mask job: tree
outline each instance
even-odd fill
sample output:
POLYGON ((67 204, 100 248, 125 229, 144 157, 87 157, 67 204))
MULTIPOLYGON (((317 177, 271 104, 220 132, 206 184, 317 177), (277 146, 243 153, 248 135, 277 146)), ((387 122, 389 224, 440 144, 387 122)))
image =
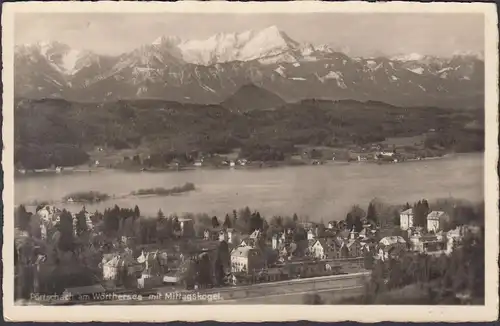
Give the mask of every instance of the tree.
POLYGON ((270 225, 275 228, 278 229, 282 229, 283 227, 283 217, 279 216, 273 216, 271 219, 270 225))
POLYGON ((247 206, 245 209, 241 210, 240 211, 238 215, 239 216, 236 222, 235 226, 240 232, 244 233, 248 233, 250 228, 250 220, 252 216, 252 214, 249 208, 247 206))
POLYGON ((366 217, 366 215, 365 211, 358 206, 359 205, 355 205, 351 208, 350 212, 354 219, 358 217, 362 219, 366 217))
POLYGON ((29 235, 34 238, 41 239, 42 237, 41 227, 42 223, 40 216, 37 214, 31 214, 30 212, 30 220, 28 230, 29 235))
POLYGON ((159 240, 163 243, 166 239, 170 238, 171 236, 172 219, 170 218, 161 218, 157 220, 156 227, 156 235, 159 240))
POLYGON ((15 217, 14 215, 15 221, 15 226, 21 230, 23 231, 27 231, 29 226, 31 214, 30 213, 26 211, 26 209, 24 205, 19 205, 15 212, 15 217))
POLYGON ((223 223, 223 227, 227 229, 232 227, 232 222, 230 217, 229 214, 226 214, 225 219, 223 223))
POLYGON ((232 225, 235 226, 236 224, 237 218, 238 220, 237 211, 235 210, 233 210, 232 219, 232 225))
POLYGON ((140 217, 140 211, 138 206, 136 205, 135 204, 134 211, 134 216, 136 217, 140 217))
POLYGON ((256 230, 262 230, 263 228, 263 220, 259 212, 254 212, 251 216, 249 223, 249 233, 250 233, 256 230))
POLYGON ((220 224, 216 216, 213 216, 212 219, 212 226, 213 228, 217 228, 221 225, 220 224))
POLYGON ((284 219, 283 224, 284 229, 289 230, 287 229, 292 229, 292 230, 296 229, 297 225, 297 223, 293 221, 293 219, 288 216, 284 219))
POLYGON ((430 213, 430 207, 428 201, 425 199, 423 199, 422 202, 423 209, 426 216, 430 213))
POLYGON ((157 219, 161 219, 165 218, 165 216, 161 209, 160 208, 157 214, 157 219))
POLYGON ((111 210, 107 209, 104 212, 103 218, 104 222, 104 233, 108 235, 111 235, 117 232, 119 228, 119 215, 118 217, 119 211, 118 213, 115 209, 111 210))
POLYGON ((360 216, 358 215, 356 215, 354 221, 354 225, 353 225, 355 233, 356 232, 361 232, 363 228, 363 224, 360 216))
POLYGON ((298 242, 300 241, 307 240, 307 233, 304 228, 300 227, 298 227, 295 231, 293 237, 294 241, 298 242))
POLYGON ((86 219, 85 211, 83 210, 76 214, 76 233, 79 237, 86 233, 88 231, 88 227, 86 219))
POLYGON ((225 275, 224 271, 224 267, 219 257, 217 257, 214 264, 214 277, 215 275, 216 284, 219 285, 219 286, 224 284, 224 279, 225 275))
POLYGON ((452 215, 452 227, 455 227, 461 225, 465 225, 470 223, 476 220, 476 215, 472 207, 464 205, 457 205, 453 208, 452 215))
POLYGON ((133 237, 136 235, 135 222, 136 220, 134 216, 130 216, 132 217, 125 218, 122 224, 122 227, 121 234, 128 237, 133 237))
POLYGON ((325 230, 326 230, 325 226, 323 222, 322 222, 318 224, 317 227, 318 234, 316 235, 320 236, 323 236, 325 234, 325 230))
POLYGON ((355 220, 353 215, 349 212, 350 213, 347 213, 345 221, 346 225, 346 228, 351 231, 354 226, 355 220))
POLYGON ((400 226, 400 215, 398 211, 394 211, 393 222, 395 226, 400 226))
POLYGON ((415 226, 425 227, 427 222, 427 216, 429 212, 429 207, 428 203, 424 200, 425 201, 419 201, 415 204, 413 208, 414 220, 415 226))
POLYGON ((140 229, 141 242, 144 244, 147 244, 155 242, 157 238, 157 220, 153 219, 140 219, 140 225, 139 223, 140 229))
POLYGON ((62 251, 70 251, 74 248, 73 229, 73 219, 71 213, 64 209, 61 213, 60 216, 59 228, 60 236, 58 246, 62 251))
POLYGON ((197 264, 197 283, 203 287, 205 287, 209 286, 213 284, 212 275, 212 268, 209 255, 207 253, 203 253, 198 257, 197 264))
POLYGON ((228 244, 226 241, 221 241, 217 249, 216 268, 217 268, 221 269, 218 271, 222 272, 222 277, 224 277, 226 272, 230 267, 230 252, 228 244), (221 264, 218 267, 217 264, 221 264))
POLYGON ((294 223, 297 223, 299 219, 296 213, 294 213, 293 215, 293 219, 292 217, 294 223))
POLYGON ((378 223, 378 218, 375 206, 371 201, 368 206, 367 213, 366 217, 368 221, 372 222, 376 224, 378 223))

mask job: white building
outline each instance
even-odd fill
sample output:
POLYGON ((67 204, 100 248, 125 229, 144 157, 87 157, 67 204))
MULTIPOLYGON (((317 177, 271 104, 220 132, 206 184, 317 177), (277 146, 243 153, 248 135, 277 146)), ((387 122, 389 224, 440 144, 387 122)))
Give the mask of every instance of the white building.
POLYGON ((232 228, 228 228, 226 231, 227 235, 227 240, 228 244, 231 244, 235 242, 236 235, 233 229, 232 228))
POLYGON ((448 216, 445 212, 441 211, 433 211, 427 215, 427 231, 430 232, 437 232, 441 228, 444 221, 447 220, 448 216))
POLYGON ((466 229, 464 226, 458 226, 458 227, 454 229, 447 232, 446 237, 446 252, 448 255, 451 254, 456 247, 461 241, 465 233, 466 229))
POLYGON ((125 271, 127 275, 132 275, 139 272, 143 270, 142 264, 133 259, 131 253, 124 253, 120 254, 108 254, 103 256, 102 263, 102 267, 103 279, 106 280, 116 281, 120 276, 121 272, 125 271))
POLYGON ((308 230, 307 233, 307 240, 311 240, 315 239, 316 235, 314 231, 312 230, 308 230))
POLYGON ((279 246, 280 242, 280 238, 278 234, 274 234, 272 237, 272 248, 273 250, 277 250, 279 246))
POLYGON ((388 152, 382 151, 378 154, 382 156, 390 157, 394 156, 394 152, 388 152))
POLYGON ((234 230, 235 229, 229 228, 227 229, 223 229, 219 231, 218 236, 219 241, 225 241, 229 244, 235 243, 237 239, 236 238, 236 234, 234 230))
POLYGON ((414 223, 414 216, 413 209, 411 208, 408 209, 400 213, 400 228, 403 230, 408 230, 408 229, 413 227, 414 223))
POLYGON ((379 242, 379 250, 378 259, 385 260, 389 259, 389 258, 393 253, 397 253, 396 254, 402 250, 406 250, 407 244, 405 240, 400 236, 389 236, 382 238, 379 242))
POLYGON ((59 220, 59 219, 61 211, 55 207, 47 205, 36 212, 40 217, 42 222, 48 225, 53 225, 60 221, 59 220))
POLYGON ((119 255, 114 255, 116 256, 108 257, 104 257, 102 261, 102 269, 103 279, 106 280, 117 280, 120 270, 121 266, 120 262, 121 263, 119 255))
POLYGON ((46 240, 47 238, 47 228, 45 224, 43 223, 42 222, 40 226, 41 234, 41 238, 42 240, 46 240))
POLYGON ((248 246, 238 247, 233 250, 231 254, 231 272, 247 272, 262 269, 265 265, 260 251, 254 247, 248 246))
POLYGON ((227 242, 228 240, 228 236, 226 232, 224 231, 226 230, 221 230, 219 233, 219 240, 220 242, 225 241, 227 242))
POLYGON ((210 240, 211 236, 210 238, 210 232, 209 230, 205 230, 204 233, 204 240, 210 240))

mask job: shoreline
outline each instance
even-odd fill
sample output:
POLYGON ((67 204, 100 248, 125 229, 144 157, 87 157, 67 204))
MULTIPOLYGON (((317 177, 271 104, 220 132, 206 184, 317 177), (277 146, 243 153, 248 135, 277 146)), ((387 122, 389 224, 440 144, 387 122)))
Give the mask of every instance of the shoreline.
POLYGON ((42 176, 53 176, 73 174, 79 174, 88 173, 86 174, 114 171, 134 173, 154 173, 177 172, 208 170, 226 170, 230 171, 235 170, 257 170, 277 168, 292 167, 321 166, 349 165, 356 164, 371 164, 382 165, 421 162, 451 158, 459 156, 484 154, 484 152, 473 152, 471 153, 449 153, 442 156, 430 157, 415 159, 409 159, 395 162, 393 161, 367 160, 357 161, 324 161, 323 163, 313 164, 314 160, 307 162, 294 163, 286 162, 268 162, 261 165, 231 166, 183 166, 176 168, 156 168, 148 170, 140 167, 128 169, 109 167, 95 167, 84 169, 80 167, 69 167, 61 171, 49 169, 43 169, 22 173, 15 171, 14 175, 14 179, 19 178, 26 178, 42 176))

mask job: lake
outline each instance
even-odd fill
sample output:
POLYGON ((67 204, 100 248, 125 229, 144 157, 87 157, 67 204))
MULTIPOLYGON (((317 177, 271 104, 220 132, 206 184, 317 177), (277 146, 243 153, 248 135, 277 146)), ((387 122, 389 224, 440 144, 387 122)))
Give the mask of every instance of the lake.
MULTIPOLYGON (((67 194, 79 191, 100 191, 114 196, 145 188, 161 187, 169 188, 189 182, 194 183, 197 190, 180 195, 165 197, 131 197, 111 200, 86 206, 87 210, 99 210, 116 205, 133 208, 137 204, 144 215, 155 216, 159 208, 166 214, 187 212, 202 213, 220 216, 246 206, 258 210, 266 216, 298 214, 319 221, 322 217, 325 221, 343 219, 352 205, 358 204, 365 209, 371 199, 375 197, 390 203, 401 204, 425 198, 431 200, 450 196, 472 200, 482 200, 484 196, 484 158, 482 154, 466 154, 431 160, 382 165, 366 163, 337 164, 259 169, 236 169, 218 170, 200 169, 176 172, 127 172, 112 170, 89 173, 73 173, 56 175, 26 176, 15 179, 15 205, 36 200, 58 201, 67 194)), ((67 209, 78 211, 82 204, 64 204, 67 209)))

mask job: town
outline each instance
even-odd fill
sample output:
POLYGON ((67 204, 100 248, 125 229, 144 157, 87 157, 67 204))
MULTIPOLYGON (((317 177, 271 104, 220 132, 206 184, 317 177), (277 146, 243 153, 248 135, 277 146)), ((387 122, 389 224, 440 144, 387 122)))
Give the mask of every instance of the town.
POLYGON ((435 210, 425 199, 412 205, 388 206, 374 199, 366 211, 355 205, 344 219, 326 222, 312 222, 295 214, 291 217, 275 216, 269 219, 263 218, 260 213, 249 209, 234 210, 223 217, 187 214, 181 217, 174 215, 166 217, 160 209, 156 217, 143 217, 138 206, 133 209, 114 207, 103 212, 89 213, 84 206, 77 214, 48 205, 39 205, 32 214, 22 205, 16 209, 15 254, 16 300, 29 299, 31 294, 62 294, 67 296, 88 298, 97 293, 132 293, 157 289, 181 290, 228 289, 264 283, 358 273, 370 273, 377 264, 386 264, 403 260, 410 255, 449 256, 469 237, 481 238, 483 214, 480 208, 466 205, 452 200, 437 202, 435 210))

